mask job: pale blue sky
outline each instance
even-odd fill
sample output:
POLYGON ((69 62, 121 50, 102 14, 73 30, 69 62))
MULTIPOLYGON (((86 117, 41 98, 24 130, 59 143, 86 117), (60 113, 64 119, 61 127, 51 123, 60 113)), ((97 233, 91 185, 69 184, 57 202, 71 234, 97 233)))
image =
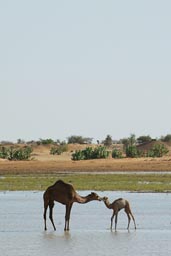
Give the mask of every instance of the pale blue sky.
POLYGON ((121 1, 109 0, 47 0, 0 0, 0 109, 1 115, 0 140, 10 140, 15 141, 19 138, 26 140, 36 140, 40 138, 50 138, 64 140, 69 136, 76 135, 102 140, 109 134, 115 139, 127 137, 133 132, 136 136, 149 135, 155 138, 162 135, 171 134, 171 121, 170 117, 171 103, 171 14, 171 0, 125 0, 121 1))

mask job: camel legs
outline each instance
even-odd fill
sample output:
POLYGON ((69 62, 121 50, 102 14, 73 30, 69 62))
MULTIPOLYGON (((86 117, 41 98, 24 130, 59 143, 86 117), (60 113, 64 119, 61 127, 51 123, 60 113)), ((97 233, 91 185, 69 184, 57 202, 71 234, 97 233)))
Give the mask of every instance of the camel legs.
POLYGON ((135 219, 132 213, 130 213, 133 220, 134 222, 134 226, 136 230, 136 226, 135 219))
POLYGON ((131 211, 130 210, 130 214, 133 220, 135 229, 136 229, 136 226, 135 219, 131 211))
POLYGON ((53 201, 49 201, 48 197, 47 199, 45 194, 44 193, 44 230, 47 230, 46 219, 46 215, 48 207, 49 205, 49 217, 51 221, 54 228, 55 231, 56 229, 56 228, 53 221, 53 211, 54 203, 53 201))
POLYGON ((110 229, 112 230, 113 224, 113 219, 115 215, 114 211, 113 214, 111 218, 111 225, 110 229))
POLYGON ((116 213, 115 214, 115 230, 116 232, 117 224, 118 216, 118 212, 116 213))
POLYGON ((128 209, 125 209, 125 212, 126 212, 128 219, 128 226, 127 229, 129 230, 130 220, 131 220, 131 217, 132 217, 133 221, 134 221, 134 226, 136 230, 136 223, 135 223, 135 219, 132 213, 131 210, 128 209), (130 216, 132 216, 130 217, 130 216))
POLYGON ((115 215, 115 230, 116 232, 117 222, 118 216, 118 212, 114 211, 113 210, 113 214, 111 218, 111 231, 113 226, 113 220, 115 215))
POLYGON ((130 221, 131 219, 129 214, 130 213, 125 210, 126 213, 128 218, 128 224, 127 229, 129 230, 130 221))
POLYGON ((47 230, 46 221, 46 214, 48 206, 48 204, 44 203, 44 230, 47 230))
POLYGON ((50 219, 53 226, 54 230, 56 230, 56 228, 54 224, 53 217, 53 212, 54 202, 52 201, 50 202, 49 203, 49 219, 50 219))
POLYGON ((72 204, 68 204, 70 205, 66 205, 66 209, 65 220, 65 225, 64 229, 65 231, 69 231, 69 228, 70 214, 72 206, 72 204))

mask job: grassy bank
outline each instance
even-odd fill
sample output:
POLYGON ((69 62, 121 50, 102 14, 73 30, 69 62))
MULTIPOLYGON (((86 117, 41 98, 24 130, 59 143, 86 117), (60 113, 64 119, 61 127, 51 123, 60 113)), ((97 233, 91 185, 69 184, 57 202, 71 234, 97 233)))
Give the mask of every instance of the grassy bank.
POLYGON ((31 175, 33 174, 27 175, 6 175, 0 176, 0 190, 2 191, 11 190, 9 191, 22 190, 38 190, 43 191, 49 186, 53 184, 56 180, 61 179, 67 182, 71 182, 76 190, 94 190, 103 191, 107 190, 116 191, 135 191, 142 192, 140 191, 147 192, 171 192, 171 174, 128 174, 123 174, 61 174, 57 175, 43 174, 31 175))

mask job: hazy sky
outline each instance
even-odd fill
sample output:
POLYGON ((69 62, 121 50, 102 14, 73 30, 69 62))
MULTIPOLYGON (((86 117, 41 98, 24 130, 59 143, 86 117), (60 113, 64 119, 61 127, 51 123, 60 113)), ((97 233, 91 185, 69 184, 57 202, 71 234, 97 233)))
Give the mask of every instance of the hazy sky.
POLYGON ((161 0, 81 0, 0 0, 0 114, 0 141, 5 140, 15 141, 20 138, 26 140, 37 140, 41 138, 48 138, 64 140, 71 135, 79 135, 101 140, 109 133, 114 140, 126 137, 133 133, 137 136, 144 135, 149 135, 154 138, 162 135, 171 134, 171 50, 171 0, 161 0))

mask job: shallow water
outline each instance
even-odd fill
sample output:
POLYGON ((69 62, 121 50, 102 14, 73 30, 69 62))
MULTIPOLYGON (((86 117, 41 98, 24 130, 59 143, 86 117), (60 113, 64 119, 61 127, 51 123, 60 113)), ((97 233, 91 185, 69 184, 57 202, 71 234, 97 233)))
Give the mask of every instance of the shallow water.
MULTIPOLYGON (((110 219, 112 211, 106 208, 103 202, 94 201, 84 205, 75 203, 72 209, 70 225, 70 232, 63 232, 64 224, 65 207, 63 205, 56 203, 54 209, 54 219, 57 229, 55 232, 49 220, 47 220, 48 231, 43 231, 43 209, 42 192, 0 192, 0 251, 2 256, 26 256, 63 255, 67 256, 72 255, 76 256, 99 255, 99 256, 114 255, 124 256, 141 255, 149 256, 156 255, 171 255, 171 194, 149 193, 108 192, 97 192, 101 196, 108 196, 111 201, 119 197, 127 198, 130 201, 137 225, 137 229, 135 232, 132 221, 129 233, 126 229, 127 225, 127 218, 123 210, 119 214, 117 232, 110 231, 110 219)), ((90 191, 80 191, 80 195, 86 195, 90 191)))

